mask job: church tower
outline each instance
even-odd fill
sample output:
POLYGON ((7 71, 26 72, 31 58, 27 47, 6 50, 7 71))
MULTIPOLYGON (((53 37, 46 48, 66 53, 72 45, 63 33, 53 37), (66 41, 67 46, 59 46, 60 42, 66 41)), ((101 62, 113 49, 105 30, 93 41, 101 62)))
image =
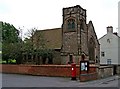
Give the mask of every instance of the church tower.
POLYGON ((77 5, 73 7, 63 8, 63 17, 62 32, 62 55, 63 59, 62 57, 63 60, 67 60, 68 63, 70 63, 74 62, 78 64, 81 59, 81 55, 85 55, 87 58, 88 54, 88 36, 87 36, 88 34, 86 20, 86 10, 81 7, 82 6, 77 5))

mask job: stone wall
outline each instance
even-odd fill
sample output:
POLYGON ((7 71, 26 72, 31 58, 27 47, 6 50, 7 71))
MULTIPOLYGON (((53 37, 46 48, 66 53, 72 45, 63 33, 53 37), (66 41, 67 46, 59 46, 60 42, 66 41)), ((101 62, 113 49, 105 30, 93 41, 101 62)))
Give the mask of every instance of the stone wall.
POLYGON ((102 66, 98 68, 98 78, 103 78, 108 77, 113 75, 113 67, 111 66, 102 66))
MULTIPOLYGON (((96 59, 99 63, 100 55, 100 45, 98 41, 97 35, 96 35, 94 27, 92 21, 89 21, 88 26, 88 43, 92 37, 93 38, 95 42, 95 59, 97 55, 97 59, 96 59)), ((89 47, 89 42, 88 45, 89 47)))
POLYGON ((63 33, 63 44, 62 51, 68 53, 72 53, 76 54, 78 50, 77 39, 77 32, 69 32, 67 33, 63 33))

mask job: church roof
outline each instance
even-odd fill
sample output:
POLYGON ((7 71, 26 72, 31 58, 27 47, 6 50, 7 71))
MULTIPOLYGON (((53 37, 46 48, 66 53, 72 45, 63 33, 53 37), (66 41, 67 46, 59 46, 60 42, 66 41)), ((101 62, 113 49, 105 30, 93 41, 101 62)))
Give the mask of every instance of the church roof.
POLYGON ((100 45, 98 38, 93 25, 92 21, 90 20, 88 24, 87 23, 88 29, 91 25, 93 29, 89 29, 89 30, 93 30, 93 32, 95 36, 97 43, 100 45))
POLYGON ((39 30, 36 31, 37 35, 38 34, 42 33, 43 35, 44 40, 45 38, 45 46, 49 49, 61 49, 62 43, 62 28, 53 28, 53 29, 39 30))

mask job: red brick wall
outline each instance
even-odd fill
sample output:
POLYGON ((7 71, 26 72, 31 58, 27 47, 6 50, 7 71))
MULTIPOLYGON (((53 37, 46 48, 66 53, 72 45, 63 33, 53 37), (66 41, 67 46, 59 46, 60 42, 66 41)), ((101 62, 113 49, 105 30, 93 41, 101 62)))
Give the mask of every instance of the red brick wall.
MULTIPOLYGON (((2 69, 1 67, 0 72, 6 73, 10 73, 25 74, 37 75, 46 76, 52 76, 67 77, 71 77, 71 65, 2 65, 2 69)), ((80 75, 79 67, 77 64, 76 69, 76 77, 80 77, 80 81, 85 81, 97 79, 98 74, 97 73, 97 68, 95 67, 90 67, 88 73, 83 72, 80 73, 82 74, 84 75, 80 75)))
MULTIPOLYGON (((8 65, 4 64, 3 66, 2 64, 2 70, 0 70, 0 72, 7 73, 11 73, 26 74, 36 75, 47 76, 58 76, 71 77, 71 65, 8 65)), ((76 76, 79 77, 79 66, 76 66, 76 76)))
POLYGON ((89 66, 89 71, 88 72, 82 71, 81 70, 80 77, 80 81, 84 81, 82 82, 87 81, 94 80, 98 78, 98 74, 97 71, 98 73, 97 68, 98 67, 92 66, 90 68, 89 66))

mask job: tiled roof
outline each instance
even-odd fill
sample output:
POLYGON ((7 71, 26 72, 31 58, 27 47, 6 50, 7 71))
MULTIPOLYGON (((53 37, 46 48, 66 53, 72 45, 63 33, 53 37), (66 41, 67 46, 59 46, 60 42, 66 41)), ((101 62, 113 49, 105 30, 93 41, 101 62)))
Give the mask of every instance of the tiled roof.
POLYGON ((35 34, 37 33, 38 34, 42 33, 43 35, 44 40, 45 38, 45 46, 50 49, 61 49, 62 43, 62 29, 60 28, 53 28, 53 29, 39 30, 37 30, 35 34))

